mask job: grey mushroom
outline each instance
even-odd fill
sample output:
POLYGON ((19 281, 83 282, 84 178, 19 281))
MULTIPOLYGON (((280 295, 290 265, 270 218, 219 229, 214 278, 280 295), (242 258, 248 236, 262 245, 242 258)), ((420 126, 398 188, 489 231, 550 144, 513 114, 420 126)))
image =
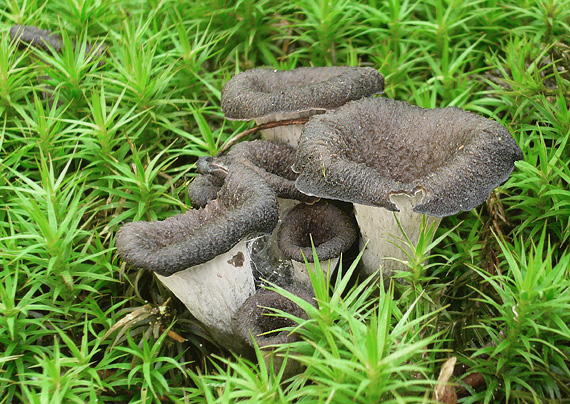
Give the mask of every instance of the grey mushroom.
POLYGON ((217 198, 208 202, 204 208, 189 211, 159 222, 135 222, 124 225, 117 234, 116 243, 119 255, 129 264, 154 271, 159 279, 182 301, 193 315, 208 327, 216 340, 224 346, 238 352, 243 351, 244 346, 236 342, 232 324, 233 315, 245 300, 254 293, 255 288, 246 241, 260 233, 271 233, 278 223, 278 212, 275 194, 255 172, 245 166, 236 164, 226 178, 217 198))
POLYGON ((219 191, 223 185, 224 181, 223 177, 218 176, 211 174, 198 174, 190 183, 188 187, 188 195, 193 205, 197 207, 205 207, 209 201, 216 199, 219 191))
MULTIPOLYGON (((222 109, 227 119, 234 120, 256 120, 257 124, 303 118, 337 108, 350 101, 382 92, 384 88, 384 78, 376 69, 366 67, 333 66, 335 67, 307 67, 290 70, 255 69, 242 72, 231 79, 222 89, 222 109)), ((302 124, 276 127, 262 132, 266 139, 284 142, 296 147, 302 124)))
MULTIPOLYGON (((45 51, 49 52, 53 51, 57 53, 61 53, 64 45, 62 36, 59 34, 33 26, 15 25, 10 28, 10 37, 12 41, 18 41, 19 44, 23 44, 39 48, 45 51)), ((105 45, 98 43, 94 45, 87 45, 84 53, 89 54, 101 55, 105 50, 105 45)), ((77 42, 73 41, 73 47, 75 48, 77 42)))
POLYGON ((473 209, 487 199, 492 190, 507 180, 514 167, 514 162, 523 158, 522 151, 506 128, 498 123, 455 107, 425 109, 400 101, 383 98, 369 98, 349 103, 337 110, 312 118, 305 126, 299 145, 294 170, 300 173, 296 181, 297 188, 305 194, 355 203, 355 214, 361 230, 363 242, 369 243, 363 257, 363 263, 368 273, 375 272, 383 263, 383 270, 387 275, 406 268, 405 264, 382 259, 390 257, 405 261, 406 256, 397 246, 393 246, 394 236, 401 234, 392 213, 396 211, 402 226, 414 244, 418 242, 422 214, 429 215, 432 224, 442 217, 473 209))
POLYGON ((291 209, 283 218, 277 232, 277 242, 280 250, 286 258, 292 260, 296 280, 306 287, 311 287, 310 279, 304 259, 309 263, 314 263, 312 248, 313 244, 322 270, 330 277, 331 273, 335 268, 342 253, 346 252, 356 240, 358 234, 356 226, 352 218, 331 203, 322 200, 312 205, 300 204, 291 209))
POLYGON ((245 166, 235 165, 220 190, 217 199, 211 201, 203 208, 186 212, 159 222, 135 222, 124 225, 117 234, 117 246, 119 254, 131 265, 151 270, 161 275, 168 276, 191 267, 204 263, 229 250, 240 241, 251 234, 260 233, 271 233, 278 222, 276 197, 274 192, 265 184, 264 180, 245 166))
POLYGON ((219 157, 201 157, 197 164, 200 175, 193 180, 188 189, 190 199, 198 206, 203 206, 205 199, 213 196, 217 186, 221 185, 229 167, 237 163, 249 167, 262 177, 267 184, 276 192, 278 197, 284 199, 291 199, 306 202, 314 202, 317 198, 311 197, 299 191, 295 186, 297 175, 291 168, 295 160, 296 149, 283 143, 277 143, 265 140, 256 140, 237 144, 225 154, 219 157))
POLYGON ((12 41, 18 40, 20 44, 25 44, 42 49, 46 51, 51 51, 52 49, 56 52, 61 52, 62 44, 62 39, 61 35, 53 33, 52 31, 41 29, 33 26, 15 25, 10 28, 10 37, 12 41))
MULTIPOLYGON (((274 347, 297 341, 300 335, 280 329, 297 325, 294 321, 280 316, 275 316, 275 310, 279 310, 302 319, 308 319, 306 312, 294 302, 276 292, 265 289, 259 289, 255 294, 248 298, 238 310, 234 319, 237 334, 242 341, 253 347, 253 338, 261 349, 265 351, 265 359, 268 366, 272 358, 275 370, 279 371, 282 365, 282 359, 274 355, 274 347)), ((313 293, 301 288, 288 288, 289 292, 316 306, 313 293)), ((286 378, 302 371, 302 365, 290 358, 284 373, 286 378)))

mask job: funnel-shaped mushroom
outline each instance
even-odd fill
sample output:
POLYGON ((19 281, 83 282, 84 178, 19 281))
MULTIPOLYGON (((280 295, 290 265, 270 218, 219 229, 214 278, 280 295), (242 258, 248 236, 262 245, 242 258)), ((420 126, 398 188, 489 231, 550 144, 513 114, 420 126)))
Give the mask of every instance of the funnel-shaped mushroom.
POLYGON ((400 249, 392 246, 393 237, 401 234, 392 213, 399 212, 397 216, 412 242, 417 243, 422 214, 437 218, 470 210, 486 200, 494 188, 507 180, 514 167, 514 162, 523 158, 522 151, 506 128, 496 122, 454 107, 435 109, 424 109, 404 102, 383 98, 371 98, 349 103, 338 110, 313 118, 306 124, 299 146, 294 170, 300 173, 296 183, 297 188, 307 194, 355 203, 355 212, 364 240, 370 242, 362 259, 368 273, 375 272, 383 263, 383 270, 388 276, 395 270, 405 269, 405 265, 382 259, 389 257, 405 260, 405 256, 400 249))
MULTIPOLYGON (((275 310, 279 310, 293 315, 298 318, 307 319, 307 315, 303 309, 291 300, 273 291, 260 288, 255 294, 248 298, 238 310, 235 317, 236 332, 243 341, 253 347, 253 337, 257 343, 259 347, 266 351, 265 359, 268 364, 273 353, 273 346, 289 343, 298 340, 298 335, 285 331, 277 331, 283 328, 295 326, 295 321, 275 315, 275 310)), ((292 288, 289 292, 315 305, 312 293, 304 289, 292 288)), ((286 370, 287 377, 300 372, 301 365, 289 358, 286 370)), ((277 372, 282 367, 280 358, 273 356, 273 364, 277 372)))
MULTIPOLYGON (((371 67, 335 66, 337 67, 317 67, 299 68, 286 71, 266 69, 253 69, 238 74, 223 87, 221 104, 226 118, 232 120, 255 120, 259 124, 303 118, 337 108, 350 101, 382 92, 384 88, 384 77, 371 67)), ((302 124, 277 127, 263 132, 265 139, 275 140, 296 146, 302 128, 302 124)))
POLYGON ((254 291, 254 283, 245 241, 257 233, 271 233, 278 222, 276 195, 258 175, 246 167, 236 164, 232 168, 218 194, 218 198, 209 202, 204 208, 187 212, 159 222, 140 222, 128 223, 119 230, 116 241, 118 252, 129 264, 154 271, 162 282, 184 303, 193 315, 207 326, 219 343, 231 349, 240 350, 235 344, 235 338, 232 334, 232 317, 241 305, 254 291))
POLYGON ((308 202, 314 202, 316 198, 308 196, 295 188, 296 173, 291 168, 295 160, 296 149, 286 144, 273 142, 265 140, 254 140, 256 141, 242 142, 237 144, 224 155, 219 157, 202 157, 198 162, 198 169, 201 174, 189 186, 188 192, 191 200, 200 207, 207 198, 212 198, 217 186, 221 186, 222 178, 226 175, 228 167, 238 163, 249 167, 262 177, 267 184, 275 191, 280 199, 280 210, 284 211, 297 203, 289 203, 282 200, 285 199, 308 202))
POLYGON ((352 219, 340 209, 328 202, 321 201, 311 205, 299 204, 289 211, 282 220, 281 224, 277 231, 277 243, 284 256, 292 261, 296 281, 306 287, 311 288, 311 283, 305 260, 312 265, 314 271, 312 244, 314 246, 321 268, 329 277, 336 266, 341 254, 348 250, 357 238, 357 229, 352 219))

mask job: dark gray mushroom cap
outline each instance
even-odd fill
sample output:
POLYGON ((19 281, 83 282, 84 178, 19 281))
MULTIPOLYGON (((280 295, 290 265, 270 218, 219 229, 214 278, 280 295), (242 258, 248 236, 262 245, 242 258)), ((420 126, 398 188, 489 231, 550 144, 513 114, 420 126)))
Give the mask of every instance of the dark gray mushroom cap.
POLYGON ((239 143, 232 147, 226 156, 227 160, 232 164, 238 162, 248 166, 255 170, 275 191, 280 198, 293 199, 306 202, 314 202, 315 198, 302 193, 295 186, 295 181, 298 175, 291 168, 295 161, 296 149, 286 144, 273 142, 265 140, 254 140, 256 141, 243 142, 239 143))
POLYGON ((242 72, 234 77, 223 86, 221 104, 226 118, 233 120, 249 120, 282 113, 310 111, 321 111, 334 109, 350 101, 382 92, 384 88, 384 78, 377 70, 367 67, 334 66, 336 67, 306 67, 286 71, 266 69, 255 69, 242 72))
MULTIPOLYGON (((259 289, 256 293, 248 298, 237 311, 235 321, 237 334, 252 346, 251 336, 253 335, 260 347, 288 343, 297 340, 298 336, 285 331, 270 333, 272 331, 287 327, 296 326, 295 322, 289 319, 275 316, 273 309, 280 310, 291 314, 299 318, 307 319, 305 311, 295 303, 287 298, 273 291, 263 289, 259 289)), ((307 301, 315 304, 312 293, 298 288, 289 291, 307 301)))
POLYGON ((50 46, 56 52, 61 52, 62 44, 62 39, 61 35, 52 32, 48 30, 44 30, 33 26, 15 25, 10 28, 10 37, 12 41, 18 40, 23 43, 42 49, 46 51, 51 51, 50 46))
MULTIPOLYGON (((20 43, 36 47, 49 52, 53 50, 57 53, 61 53, 63 48, 64 42, 61 35, 48 30, 44 30, 34 26, 15 25, 10 28, 10 37, 12 41, 17 41, 20 43)), ((101 55, 107 48, 101 43, 97 43, 94 45, 87 44, 84 52, 88 55, 101 55)), ((75 48, 77 42, 73 41, 73 47, 75 48)))
POLYGON ((420 189, 424 193, 423 202, 412 208, 415 212, 441 217, 472 209, 486 200, 493 189, 507 180, 514 167, 514 162, 523 158, 522 151, 506 128, 498 123, 455 107, 436 109, 425 109, 400 101, 383 98, 371 98, 349 103, 340 109, 313 118, 306 124, 301 137, 294 169, 300 174, 296 182, 297 188, 307 194, 366 205, 383 207, 396 212, 398 207, 390 200, 390 195, 401 193, 412 195, 420 189))
POLYGON ((325 260, 340 256, 344 252, 349 249, 356 239, 357 231, 355 224, 343 211, 328 202, 321 201, 312 205, 299 204, 289 211, 283 219, 277 233, 278 245, 285 257, 300 262, 304 262, 303 253, 309 263, 314 261, 311 243, 312 239, 319 260, 325 260))
POLYGON ((206 262, 228 251, 245 237, 258 233, 271 233, 278 223, 278 211, 275 193, 264 182, 261 178, 247 167, 236 165, 228 176, 216 199, 209 202, 205 208, 194 210, 157 222, 135 222, 124 225, 118 232, 116 241, 118 253, 131 265, 148 269, 167 276, 177 272, 206 262))
POLYGON ((218 157, 202 157, 198 160, 197 167, 201 175, 197 176, 189 186, 188 193, 191 200, 199 206, 204 202, 205 198, 210 198, 214 195, 215 187, 223 183, 223 178, 234 164, 242 164, 250 168, 263 178, 266 183, 276 192, 278 197, 288 199, 293 199, 305 202, 313 202, 317 199, 301 192, 294 186, 297 175, 291 168, 295 160, 296 149, 284 143, 277 143, 265 140, 256 140, 238 143, 229 150, 225 155, 218 157))
POLYGON ((210 201, 217 198, 217 194, 223 185, 224 179, 211 174, 200 174, 188 185, 188 195, 193 205, 199 207, 204 207, 210 201))

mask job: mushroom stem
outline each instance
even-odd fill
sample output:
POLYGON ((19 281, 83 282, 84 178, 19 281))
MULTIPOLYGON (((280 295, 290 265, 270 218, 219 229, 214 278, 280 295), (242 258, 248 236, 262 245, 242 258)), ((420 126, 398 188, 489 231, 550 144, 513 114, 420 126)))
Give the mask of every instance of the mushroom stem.
MULTIPOLYGON (((361 234, 360 245, 361 249, 365 247, 361 260, 365 274, 369 276, 381 268, 383 276, 390 279, 396 272, 410 270, 404 261, 409 261, 407 254, 414 255, 422 229, 422 214, 413 212, 413 206, 422 202, 423 193, 419 191, 413 196, 402 194, 390 195, 390 200, 398 206, 399 212, 394 213, 383 208, 358 204, 354 204, 354 210, 361 234), (414 249, 405 243, 405 237, 397 222, 396 217, 414 249)), ((434 224, 434 232, 442 218, 425 215, 425 227, 429 228, 434 224)), ((429 255, 429 251, 425 251, 423 255, 429 255)))
MULTIPOLYGON (((257 132, 271 131, 274 128, 291 125, 298 126, 302 129, 302 126, 307 122, 309 118, 304 118, 300 119, 293 119, 286 121, 273 121, 262 124, 260 124, 256 119, 256 123, 258 126, 253 127, 241 132, 233 137, 225 144, 220 149, 216 155, 216 157, 220 157, 235 144, 246 137, 257 132)), ((295 142, 296 147, 297 142, 295 142)))
POLYGON ((216 257, 209 261, 185 270, 177 272, 170 276, 164 276, 157 274, 158 279, 173 293, 179 298, 193 315, 207 327, 215 340, 221 345, 237 353, 244 352, 248 350, 242 341, 237 340, 233 331, 232 318, 246 299, 255 293, 254 283, 246 241, 241 241, 229 251, 216 257))
MULTIPOLYGON (((309 274, 309 269, 315 272, 316 270, 314 262, 300 262, 293 260, 291 260, 293 270, 293 274, 296 282, 306 287, 311 287, 311 282, 309 274)), ((340 256, 318 262, 322 272, 326 275, 326 278, 330 280, 331 275, 334 270, 338 264, 340 256)))
MULTIPOLYGON (((256 124, 266 129, 261 129, 261 134, 263 139, 286 144, 295 148, 298 146, 298 142, 303 128, 309 117, 315 114, 313 111, 304 111, 300 112, 295 112, 278 114, 256 119, 256 124)), ((322 113, 325 111, 320 111, 316 113, 322 113)))

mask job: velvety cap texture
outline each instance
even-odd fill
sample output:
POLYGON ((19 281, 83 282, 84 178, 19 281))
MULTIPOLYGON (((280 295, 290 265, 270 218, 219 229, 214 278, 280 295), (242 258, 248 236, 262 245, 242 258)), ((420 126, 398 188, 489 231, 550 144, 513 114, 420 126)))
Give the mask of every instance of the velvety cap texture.
POLYGON ((234 120, 249 120, 263 117, 274 114, 315 110, 320 111, 335 109, 349 101, 358 99, 382 92, 384 88, 384 78, 377 70, 367 67, 334 66, 336 67, 307 67, 284 71, 267 69, 255 69, 242 72, 234 77, 223 86, 221 104, 226 118, 234 120))
POLYGON ((296 155, 296 149, 286 144, 273 142, 265 140, 254 140, 256 141, 243 142, 239 143, 232 147, 225 157, 232 164, 237 163, 241 163, 255 170, 277 194, 279 198, 293 199, 308 202, 314 201, 315 199, 304 194, 295 187, 295 181, 298 175, 292 169, 296 155))
POLYGON ((497 122, 457 108, 425 109, 400 101, 383 98, 369 98, 349 103, 335 111, 314 117, 305 125, 299 144, 294 170, 300 173, 295 185, 300 191, 312 195, 366 205, 379 206, 397 212, 397 207, 390 199, 390 195, 400 193, 412 195, 419 190, 423 191, 424 201, 413 208, 415 212, 441 217, 472 209, 486 200, 494 188, 507 180, 514 167, 514 162, 523 158, 522 151, 506 128, 497 122))
POLYGON ((199 207, 204 207, 210 201, 217 198, 217 194, 223 185, 224 179, 211 174, 198 174, 188 186, 188 195, 193 205, 199 207))
MULTIPOLYGON (((291 342, 299 338, 295 335, 292 335, 285 331, 271 333, 273 331, 286 327, 294 326, 296 323, 291 320, 281 317, 274 316, 275 311, 271 309, 280 310, 300 318, 307 318, 305 311, 295 303, 289 299, 273 291, 263 289, 259 289, 256 293, 248 298, 237 311, 235 321, 237 334, 252 346, 251 336, 253 335, 260 347, 291 342)), ((312 293, 298 288, 289 290, 293 294, 300 297, 306 301, 315 304, 312 293)))
POLYGON ((159 222, 135 222, 124 225, 118 232, 116 242, 118 252, 125 261, 134 266, 148 269, 167 276, 179 271, 204 263, 229 250, 244 238, 257 233, 271 233, 278 223, 278 213, 276 195, 255 172, 244 166, 236 165, 228 175, 216 199, 212 200, 203 208, 189 211, 159 222))
POLYGON ((219 157, 201 157, 196 165, 201 174, 195 178, 188 188, 189 198, 198 206, 202 206, 209 200, 215 198, 216 187, 220 188, 224 177, 234 164, 242 164, 252 169, 276 192, 278 197, 288 199, 293 199, 305 202, 314 202, 316 198, 307 195, 299 191, 295 186, 295 181, 298 175, 291 168, 295 160, 296 149, 286 144, 273 142, 266 140, 257 140, 237 143, 226 154, 219 157))
POLYGON ((351 218, 341 210, 330 203, 325 201, 320 201, 312 205, 300 204, 289 211, 284 217, 277 233, 278 245, 285 257, 300 262, 304 262, 303 253, 309 263, 314 261, 311 243, 311 238, 319 260, 325 260, 340 256, 344 252, 349 249, 356 239, 358 233, 355 224, 351 218))

